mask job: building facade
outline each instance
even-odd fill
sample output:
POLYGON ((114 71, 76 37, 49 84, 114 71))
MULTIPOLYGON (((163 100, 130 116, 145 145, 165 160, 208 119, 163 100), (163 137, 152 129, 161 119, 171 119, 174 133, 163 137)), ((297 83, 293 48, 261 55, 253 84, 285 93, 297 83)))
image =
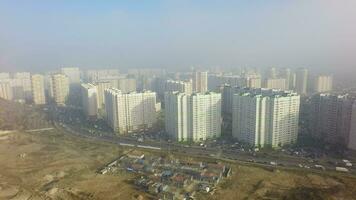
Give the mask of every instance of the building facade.
POLYGON ((167 80, 165 83, 165 92, 169 92, 178 91, 182 93, 188 94, 192 94, 192 82, 190 81, 181 81, 167 80))
POLYGON ((314 78, 314 85, 313 83, 314 88, 314 92, 319 93, 326 92, 330 92, 332 90, 333 86, 333 77, 328 75, 319 75, 314 78))
POLYGON ((31 77, 32 96, 32 100, 34 104, 41 105, 46 104, 46 102, 44 76, 39 74, 33 74, 31 77))
POLYGON ((65 68, 61 68, 61 73, 67 76, 69 80, 69 83, 70 85, 75 84, 80 84, 80 72, 79 68, 72 67, 69 67, 65 68))
POLYGON ((197 71, 193 73, 193 90, 194 92, 203 93, 207 91, 208 91, 208 72, 197 71))
POLYGON ((193 142, 203 141, 207 139, 220 137, 221 133, 221 94, 215 93, 195 93, 191 95, 177 92, 167 92, 165 95, 165 101, 166 105, 165 110, 165 129, 171 138, 177 141, 195 141, 193 142))
POLYGON ((0 98, 2 98, 6 100, 13 100, 13 95, 10 81, 0 81, 0 98))
POLYGON ((296 70, 296 77, 295 90, 298 94, 303 95, 307 94, 308 84, 308 70, 304 68, 300 68, 296 70))
POLYGON ((356 101, 353 102, 352 110, 350 126, 351 126, 350 129, 349 139, 348 144, 348 148, 354 150, 356 150, 356 101))
POLYGON ((353 99, 346 95, 336 95, 323 93, 314 95, 311 100, 310 121, 309 123, 311 127, 310 126, 311 135, 315 138, 326 141, 326 142, 335 144, 339 144, 347 146, 349 138, 350 128, 351 115, 352 109, 353 99))
POLYGON ((50 83, 50 89, 49 93, 55 103, 59 105, 65 105, 66 102, 69 94, 69 81, 68 77, 62 74, 55 74, 51 76, 50 83))
POLYGON ((148 91, 140 93, 132 92, 134 93, 122 93, 119 89, 111 88, 105 90, 105 100, 106 118, 108 123, 112 129, 120 134, 128 133, 134 131, 147 129, 152 127, 156 121, 156 93, 148 91))
POLYGON ((90 84, 81 84, 81 92, 82 106, 84 113, 88 119, 96 119, 98 111, 98 90, 96 85, 92 84, 88 83, 90 84))
POLYGON ((300 103, 300 96, 295 93, 285 91, 281 91, 266 89, 252 89, 249 91, 244 91, 233 95, 232 132, 232 136, 243 142, 247 143, 253 146, 261 147, 270 146, 273 148, 295 143, 297 141, 300 103))
POLYGON ((288 89, 286 85, 286 79, 282 78, 269 78, 265 80, 267 81, 266 82, 265 87, 269 89, 275 89, 286 90, 288 89))

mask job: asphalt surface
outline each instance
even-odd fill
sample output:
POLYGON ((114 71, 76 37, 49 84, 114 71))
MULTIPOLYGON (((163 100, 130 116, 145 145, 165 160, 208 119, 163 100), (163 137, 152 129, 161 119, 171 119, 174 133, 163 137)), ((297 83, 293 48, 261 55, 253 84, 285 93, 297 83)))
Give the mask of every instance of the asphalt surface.
MULTIPOLYGON (((97 135, 81 130, 73 126, 66 125, 62 123, 55 123, 56 128, 76 136, 112 143, 122 146, 145 149, 156 150, 173 153, 186 154, 189 156, 196 156, 230 161, 234 161, 256 165, 258 166, 286 168, 303 170, 318 171, 322 171, 321 169, 317 169, 313 166, 318 163, 310 163, 307 158, 293 157, 283 157, 276 159, 266 155, 254 154, 250 152, 242 152, 237 150, 223 149, 220 147, 215 147, 213 148, 209 147, 191 146, 163 141, 156 141, 148 140, 140 141, 135 138, 124 136, 97 135), (303 168, 297 166, 301 164, 304 166, 308 166, 308 168, 303 168)), ((335 165, 327 165, 323 164, 326 170, 335 171, 335 165)), ((350 173, 355 174, 355 170, 351 170, 350 173)))

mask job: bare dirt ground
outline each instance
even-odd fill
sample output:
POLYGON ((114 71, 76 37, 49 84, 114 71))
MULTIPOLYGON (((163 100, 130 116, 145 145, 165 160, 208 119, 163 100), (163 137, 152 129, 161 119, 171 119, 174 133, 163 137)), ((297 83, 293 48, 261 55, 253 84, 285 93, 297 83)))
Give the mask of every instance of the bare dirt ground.
POLYGON ((133 199, 142 198, 146 199, 144 193, 137 191, 129 184, 125 182, 131 178, 129 174, 123 174, 119 176, 108 176, 96 174, 96 170, 122 153, 123 150, 113 145, 109 144, 91 141, 66 135, 52 131, 40 133, 11 133, 1 136, 5 139, 0 140, 0 199, 107 199, 133 199))
POLYGON ((264 199, 307 200, 351 200, 356 199, 356 177, 350 177, 335 173, 331 174, 325 173, 313 173, 306 171, 276 170, 263 169, 258 167, 242 166, 233 166, 233 175, 221 183, 214 195, 202 195, 198 198, 205 199, 219 200, 222 199, 231 200, 264 199))
MULTIPOLYGON (((100 175, 95 172, 105 164, 122 154, 124 150, 112 144, 89 140, 63 134, 55 130, 38 133, 28 133, 16 132, 2 133, 0 143, 0 199, 58 199, 73 200, 82 199, 117 199, 121 200, 132 199, 155 199, 136 189, 129 182, 134 177, 127 173, 121 173, 117 175, 100 175)), ((313 173, 309 171, 275 170, 270 170, 258 167, 231 164, 233 171, 233 175, 220 183, 214 194, 197 194, 197 199, 227 200, 252 199, 291 199, 306 200, 315 199, 319 200, 330 199, 356 199, 356 178, 347 176, 340 173, 313 173)))

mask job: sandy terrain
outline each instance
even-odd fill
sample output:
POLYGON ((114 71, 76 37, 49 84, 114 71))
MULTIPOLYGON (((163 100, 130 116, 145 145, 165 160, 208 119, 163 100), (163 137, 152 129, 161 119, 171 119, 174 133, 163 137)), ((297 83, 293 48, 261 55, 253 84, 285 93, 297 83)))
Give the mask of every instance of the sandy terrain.
POLYGON ((95 173, 97 169, 122 153, 122 150, 115 146, 81 139, 57 133, 52 131, 41 133, 16 133, 2 134, 2 140, 0 140, 0 199, 135 199, 143 194, 132 187, 125 180, 131 179, 130 175, 124 174, 117 176, 111 176, 99 175, 95 173))
MULTIPOLYGON (((73 199, 118 199, 122 200, 131 199, 151 199, 144 193, 137 190, 130 184, 131 174, 125 173, 114 175, 100 175, 95 172, 105 164, 122 154, 124 150, 112 144, 88 140, 59 133, 54 130, 40 133, 2 133, 0 143, 0 199, 73 199)), ((233 163, 233 174, 230 178, 223 180, 213 195, 207 194, 196 195, 197 199, 231 200, 248 199, 321 199, 356 199, 356 178, 348 177, 338 173, 319 174, 303 171, 269 170, 257 167, 237 165, 233 163)))

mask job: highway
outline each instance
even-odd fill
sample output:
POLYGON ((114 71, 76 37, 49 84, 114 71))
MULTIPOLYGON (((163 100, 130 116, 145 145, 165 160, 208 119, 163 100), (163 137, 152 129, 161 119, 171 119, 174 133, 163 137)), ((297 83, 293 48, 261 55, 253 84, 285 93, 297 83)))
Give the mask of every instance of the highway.
MULTIPOLYGON (((146 141, 141 142, 134 138, 130 137, 118 136, 98 135, 94 135, 88 132, 83 132, 83 130, 77 131, 75 127, 71 127, 67 125, 55 123, 56 128, 63 130, 67 133, 77 136, 116 144, 124 147, 133 148, 137 148, 168 152, 182 154, 186 154, 192 156, 210 158, 233 162, 247 163, 259 166, 269 167, 273 167, 288 168, 302 170, 321 171, 320 169, 310 168, 315 165, 315 163, 311 163, 304 158, 295 157, 288 158, 284 157, 280 159, 273 159, 268 156, 258 155, 254 155, 249 152, 240 152, 235 150, 223 149, 217 147, 213 148, 196 146, 191 146, 167 142, 165 141, 146 141), (298 167, 299 163, 305 166, 311 166, 307 169, 298 167), (271 164, 271 162, 275 162, 277 165, 271 164)), ((326 170, 335 171, 335 166, 323 164, 326 170)), ((355 173, 352 170, 351 173, 355 173)))

